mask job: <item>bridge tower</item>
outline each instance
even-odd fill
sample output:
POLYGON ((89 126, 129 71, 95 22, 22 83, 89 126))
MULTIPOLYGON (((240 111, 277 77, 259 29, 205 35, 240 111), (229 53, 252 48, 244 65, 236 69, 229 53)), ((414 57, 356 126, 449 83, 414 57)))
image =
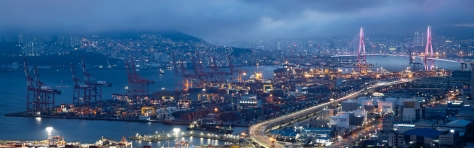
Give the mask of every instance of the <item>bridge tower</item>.
POLYGON ((425 71, 429 71, 433 69, 434 65, 433 53, 432 42, 431 30, 431 26, 428 26, 426 40, 427 38, 426 43, 425 50, 423 59, 425 68, 425 71))
POLYGON ((474 95, 474 63, 470 63, 471 69, 471 82, 470 86, 471 92, 471 99, 474 95))
POLYGON ((366 61, 366 54, 364 40, 364 30, 361 26, 360 31, 359 40, 358 55, 357 62, 357 66, 359 66, 359 69, 362 74, 368 73, 367 72, 367 65, 368 65, 366 61))

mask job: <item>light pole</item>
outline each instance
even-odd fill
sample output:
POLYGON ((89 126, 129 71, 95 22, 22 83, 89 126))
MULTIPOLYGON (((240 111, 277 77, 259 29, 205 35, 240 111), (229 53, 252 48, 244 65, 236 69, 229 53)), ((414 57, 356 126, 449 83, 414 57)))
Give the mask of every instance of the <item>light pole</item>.
POLYGON ((169 148, 169 140, 167 140, 168 146, 169 148))
POLYGON ((126 93, 128 96, 128 86, 125 86, 126 93))
POLYGON ((51 145, 50 141, 51 143, 51 133, 53 129, 53 127, 47 127, 46 130, 48 134, 48 148, 50 144, 51 145))
POLYGON ((178 135, 180 131, 180 128, 174 128, 173 131, 176 135, 176 140, 174 141, 178 141, 178 135))
POLYGON ((272 142, 272 146, 270 147, 274 147, 275 138, 274 140, 274 138, 270 138, 271 142, 272 142))

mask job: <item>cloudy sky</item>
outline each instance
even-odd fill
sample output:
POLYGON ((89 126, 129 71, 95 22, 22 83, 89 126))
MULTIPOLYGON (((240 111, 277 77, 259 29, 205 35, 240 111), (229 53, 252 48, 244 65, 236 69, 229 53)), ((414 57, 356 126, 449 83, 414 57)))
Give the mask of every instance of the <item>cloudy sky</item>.
POLYGON ((5 0, 0 2, 0 31, 11 31, 34 32, 38 31, 57 32, 86 32, 128 30, 178 30, 211 41, 222 41, 264 39, 299 39, 319 37, 346 36, 353 36, 357 34, 360 27, 364 27, 366 31, 366 37, 385 35, 410 35, 415 31, 424 31, 426 26, 461 25, 469 25, 474 24, 474 0, 142 0, 138 1, 122 0, 105 1, 89 0, 77 0, 73 1, 55 0, 5 0))

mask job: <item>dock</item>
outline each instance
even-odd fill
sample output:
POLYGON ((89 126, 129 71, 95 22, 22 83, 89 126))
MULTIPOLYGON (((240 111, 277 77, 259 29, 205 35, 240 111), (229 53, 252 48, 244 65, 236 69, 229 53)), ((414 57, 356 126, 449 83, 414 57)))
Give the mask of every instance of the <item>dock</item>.
POLYGON ((228 142, 238 143, 240 138, 240 136, 239 135, 225 134, 218 134, 209 132, 193 131, 185 131, 183 132, 179 132, 177 137, 175 133, 168 133, 158 132, 153 134, 139 135, 139 134, 129 137, 129 139, 142 141, 147 142, 152 142, 165 141, 169 140, 170 141, 178 139, 184 137, 189 137, 204 138, 228 142))
MULTIPOLYGON (((93 120, 112 121, 117 121, 136 122, 146 122, 159 123, 163 123, 166 121, 162 119, 156 120, 149 120, 129 119, 125 119, 109 118, 89 117, 66 116, 50 115, 33 115, 32 113, 28 112, 18 112, 16 113, 12 113, 4 114, 4 116, 13 117, 23 117, 38 118, 36 117, 45 118, 50 118, 69 119, 88 120, 93 120)), ((229 125, 233 127, 249 127, 249 125, 244 124, 224 123, 223 122, 222 126, 229 126, 229 125)), ((182 121, 185 122, 192 122, 190 121, 182 121)), ((180 122, 179 120, 176 122, 180 122)))

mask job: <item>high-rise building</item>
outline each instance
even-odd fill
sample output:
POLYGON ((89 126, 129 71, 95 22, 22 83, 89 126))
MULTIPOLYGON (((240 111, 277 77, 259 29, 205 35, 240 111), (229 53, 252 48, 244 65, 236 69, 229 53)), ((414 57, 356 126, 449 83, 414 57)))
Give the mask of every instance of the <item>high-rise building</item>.
POLYGON ((413 100, 405 100, 403 101, 402 102, 402 121, 409 122, 411 122, 415 120, 423 119, 423 107, 422 102, 417 101, 413 100))
MULTIPOLYGON (((470 83, 471 91, 471 97, 474 97, 474 70, 471 70, 471 85, 470 83)), ((474 68, 474 65, 471 64, 471 67, 474 68)))
POLYGON ((70 39, 70 41, 69 42, 71 47, 78 47, 80 44, 79 38, 75 36, 71 36, 70 39))
POLYGON ((424 43, 425 39, 424 33, 421 33, 421 38, 420 36, 421 40, 421 46, 426 46, 424 45, 425 41, 424 43))
POLYGON ((415 46, 419 46, 421 44, 420 40, 421 42, 421 37, 419 33, 420 32, 415 32, 413 41, 413 45, 415 46))
POLYGON ((413 43, 413 46, 424 46, 423 44, 424 40, 423 42, 424 36, 423 38, 423 33, 415 32, 413 43))
POLYGON ((281 43, 279 42, 277 42, 277 49, 280 50, 281 50, 281 43))
POLYGON ((18 40, 17 43, 18 41, 18 46, 22 46, 23 42, 23 38, 22 34, 19 34, 18 36, 18 40))

